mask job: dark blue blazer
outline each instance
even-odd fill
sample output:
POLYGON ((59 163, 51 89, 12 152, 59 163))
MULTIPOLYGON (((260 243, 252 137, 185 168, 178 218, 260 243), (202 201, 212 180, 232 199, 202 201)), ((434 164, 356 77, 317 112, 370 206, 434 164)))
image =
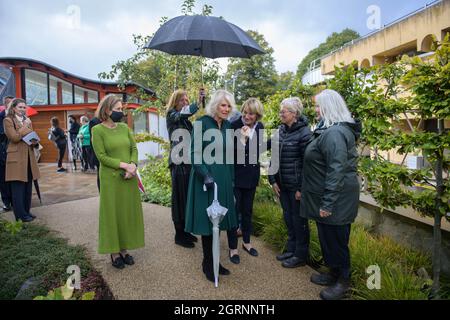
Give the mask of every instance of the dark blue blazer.
MULTIPOLYGON (((242 143, 235 138, 235 187, 239 188, 250 189, 258 187, 260 176, 260 166, 259 161, 260 145, 264 142, 259 140, 259 131, 264 129, 263 123, 258 122, 256 126, 254 135, 252 139, 257 139, 257 152, 256 156, 257 162, 256 164, 250 164, 250 139, 248 139, 245 148, 245 164, 237 164, 237 145, 242 143)), ((240 130, 244 125, 241 117, 231 123, 233 130, 240 130)), ((251 156, 254 160, 255 155, 251 156)))

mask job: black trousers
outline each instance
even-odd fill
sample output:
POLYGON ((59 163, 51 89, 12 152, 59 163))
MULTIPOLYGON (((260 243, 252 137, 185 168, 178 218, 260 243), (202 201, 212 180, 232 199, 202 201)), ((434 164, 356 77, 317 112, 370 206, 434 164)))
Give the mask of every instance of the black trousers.
POLYGON ((95 168, 93 158, 93 151, 91 146, 83 146, 82 149, 82 155, 84 162, 84 169, 87 170, 88 168, 94 170, 95 168))
POLYGON ((57 147, 59 151, 58 166, 58 168, 61 168, 62 166, 63 160, 67 146, 67 143, 61 143, 63 144, 58 144, 57 147))
POLYGON ((351 228, 351 224, 338 226, 336 225, 329 225, 317 222, 318 234, 323 257, 326 264, 336 276, 346 279, 350 279, 351 270, 349 246, 348 247, 351 228))
POLYGON ((5 180, 6 172, 6 164, 0 164, 0 188, 1 198, 4 206, 6 207, 10 207, 12 203, 12 199, 11 194, 12 196, 11 190, 11 186, 10 182, 6 182, 5 180))
POLYGON ((33 178, 30 164, 28 161, 28 182, 16 181, 10 181, 12 196, 12 201, 13 209, 16 220, 22 219, 30 215, 31 202, 32 196, 32 192, 33 178))
POLYGON ((282 190, 280 193, 280 200, 283 211, 284 218, 288 231, 287 252, 291 252, 297 257, 303 260, 307 259, 309 255, 309 246, 310 234, 308 220, 300 216, 300 201, 296 200, 295 195, 296 191, 290 191, 282 190))
MULTIPOLYGON (((247 189, 243 188, 234 188, 234 194, 236 201, 236 212, 241 214, 242 219, 241 222, 241 227, 243 238, 243 242, 247 244, 250 243, 251 234, 252 232, 252 226, 253 204, 256 191, 256 188, 247 189)), ((235 228, 227 231, 228 241, 229 248, 233 250, 237 248, 238 241, 237 234, 237 228, 235 228)))
POLYGON ((185 224, 185 215, 189 182, 190 175, 191 169, 191 165, 185 164, 176 165, 172 164, 170 167, 171 174, 172 190, 171 201, 172 207, 171 205, 172 220, 174 224, 176 231, 180 232, 184 232, 185 224))

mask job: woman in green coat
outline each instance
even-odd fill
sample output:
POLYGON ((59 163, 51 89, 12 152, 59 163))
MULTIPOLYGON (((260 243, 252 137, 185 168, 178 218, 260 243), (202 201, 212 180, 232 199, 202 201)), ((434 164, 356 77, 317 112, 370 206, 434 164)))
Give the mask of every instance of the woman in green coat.
POLYGON ((136 175, 137 173, 138 153, 134 138, 127 125, 121 122, 124 115, 122 111, 123 107, 120 99, 114 95, 108 95, 100 102, 95 116, 103 122, 92 129, 92 139, 94 150, 101 164, 99 174, 102 187, 100 191, 99 243, 99 254, 111 254, 112 265, 119 269, 123 269, 125 264, 130 265, 134 264, 134 258, 126 251, 144 247, 144 234, 143 213, 136 175))
MULTIPOLYGON (((191 158, 192 168, 190 176, 186 214, 186 222, 185 231, 202 236, 203 258, 202 269, 208 280, 214 282, 212 250, 212 224, 209 219, 206 210, 211 204, 214 198, 214 182, 218 188, 218 199, 221 205, 229 209, 220 225, 220 230, 230 230, 237 227, 237 218, 235 207, 233 191, 234 183, 233 139, 227 139, 227 134, 234 132, 228 119, 232 110, 236 110, 234 96, 225 90, 218 90, 213 96, 206 108, 206 115, 198 119, 194 124, 191 142, 191 158), (231 159, 227 165, 227 152, 231 159), (204 184, 208 189, 204 192, 204 184)), ((219 274, 228 276, 229 271, 220 265, 219 274)))

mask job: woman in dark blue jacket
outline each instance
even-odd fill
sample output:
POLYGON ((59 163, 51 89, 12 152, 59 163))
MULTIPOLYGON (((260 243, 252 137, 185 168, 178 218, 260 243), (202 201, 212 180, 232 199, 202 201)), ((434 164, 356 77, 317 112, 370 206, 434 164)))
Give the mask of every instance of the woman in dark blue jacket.
MULTIPOLYGON (((258 256, 257 250, 252 247, 250 240, 252 229, 252 223, 253 203, 260 176, 260 171, 259 156, 261 148, 264 126, 260 121, 263 115, 263 106, 259 100, 255 98, 249 98, 243 105, 241 111, 242 115, 231 124, 238 137, 235 142, 235 179, 234 194, 236 202, 236 212, 242 216, 242 221, 241 226, 243 238, 243 242, 242 249, 252 256, 258 256)), ((237 228, 228 231, 229 255, 230 261, 236 264, 240 263, 237 247, 238 242, 237 237, 237 228)))
MULTIPOLYGON (((277 173, 273 175, 269 175, 269 181, 275 193, 280 199, 283 210, 284 219, 288 230, 288 238, 286 252, 277 256, 277 260, 282 261, 282 266, 288 268, 293 268, 306 265, 309 253, 309 228, 307 219, 300 217, 300 200, 302 189, 302 180, 304 155, 307 144, 311 136, 311 131, 309 127, 307 119, 302 115, 303 107, 299 97, 285 99, 281 104, 280 116, 282 123, 278 130, 279 146, 279 159, 272 158, 272 167, 275 160, 279 162, 279 169, 277 173)), ((272 138, 272 147, 275 148, 275 142, 272 138)))

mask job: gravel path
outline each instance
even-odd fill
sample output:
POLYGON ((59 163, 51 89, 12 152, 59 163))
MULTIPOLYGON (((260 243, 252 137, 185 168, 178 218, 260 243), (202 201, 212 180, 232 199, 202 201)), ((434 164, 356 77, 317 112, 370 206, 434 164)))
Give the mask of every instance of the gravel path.
POLYGON ((240 249, 241 264, 235 265, 228 260, 226 234, 222 231, 221 240, 221 261, 233 274, 220 277, 219 288, 215 289, 212 283, 206 280, 201 270, 202 251, 200 238, 194 249, 186 249, 174 244, 174 232, 169 208, 143 203, 146 241, 146 248, 132 252, 137 264, 122 270, 116 270, 111 266, 109 256, 97 255, 98 198, 80 200, 56 204, 44 207, 37 207, 32 210, 38 218, 35 222, 44 224, 74 244, 83 245, 87 248, 95 267, 101 272, 117 299, 173 299, 178 300, 201 299, 221 299, 225 300, 242 299, 251 300, 262 299, 286 300, 307 299, 317 299, 321 288, 310 283, 309 278, 314 271, 308 267, 289 269, 282 268, 280 264, 275 258, 276 253, 258 238, 251 239, 260 254, 256 259, 240 249))

